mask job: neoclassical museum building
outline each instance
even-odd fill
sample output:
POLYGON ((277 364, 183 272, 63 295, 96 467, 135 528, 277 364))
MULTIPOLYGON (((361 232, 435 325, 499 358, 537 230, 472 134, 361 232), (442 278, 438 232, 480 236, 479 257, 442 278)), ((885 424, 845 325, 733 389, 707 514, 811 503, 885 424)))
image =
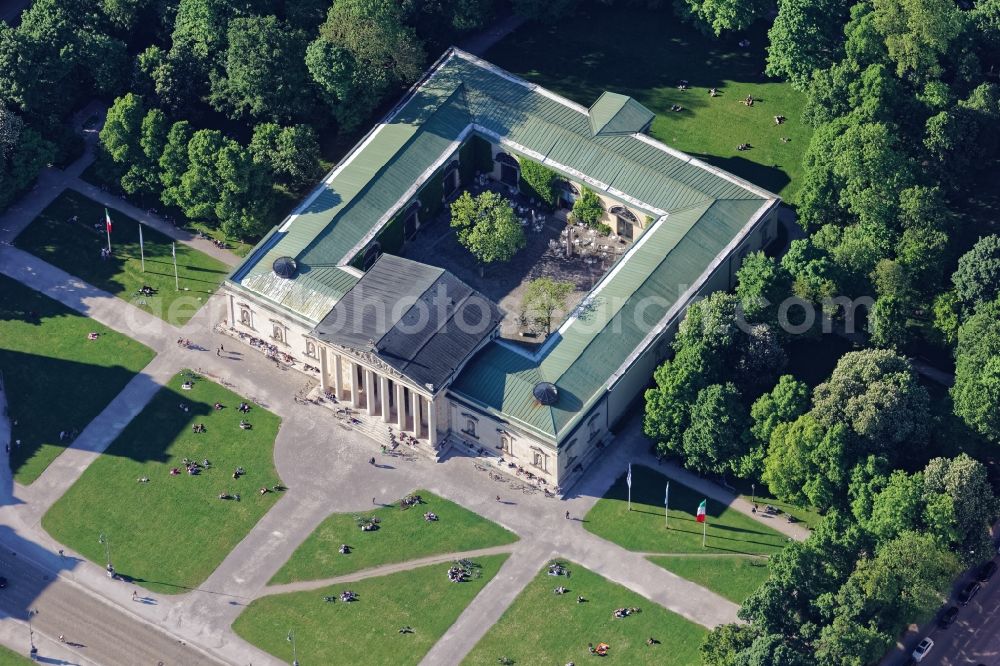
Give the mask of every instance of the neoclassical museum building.
MULTIPOLYGON (((655 115, 632 98, 606 92, 588 109, 458 49, 448 50, 385 118, 368 132, 296 209, 264 238, 224 283, 231 331, 263 339, 320 382, 322 389, 376 431, 409 433, 432 456, 454 448, 505 457, 565 491, 611 440, 616 423, 641 408, 640 398, 656 366, 671 355, 670 343, 687 306, 695 299, 732 287, 742 258, 776 238, 778 196, 658 142, 646 133, 655 115), (495 187, 517 198, 522 188, 521 168, 530 160, 557 173, 560 218, 585 188, 600 196, 607 239, 599 260, 605 268, 550 334, 526 344, 501 330, 513 314, 454 274, 444 259, 425 249, 417 260, 409 250, 449 232, 446 204, 467 188, 495 187)), ((562 231, 562 246, 580 243, 562 231)), ((498 263, 487 270, 499 274, 505 267, 498 263)))

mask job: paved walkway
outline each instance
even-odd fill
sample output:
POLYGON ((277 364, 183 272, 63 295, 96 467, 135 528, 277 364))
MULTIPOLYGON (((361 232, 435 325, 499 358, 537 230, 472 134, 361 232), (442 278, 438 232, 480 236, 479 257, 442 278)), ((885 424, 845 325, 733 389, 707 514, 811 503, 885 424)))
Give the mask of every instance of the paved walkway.
POLYGON ((270 585, 265 588, 264 593, 271 595, 313 590, 335 585, 384 576, 437 564, 449 564, 455 561, 511 553, 517 547, 513 544, 509 544, 466 551, 446 553, 382 565, 337 576, 323 579, 303 581, 284 584, 270 585))

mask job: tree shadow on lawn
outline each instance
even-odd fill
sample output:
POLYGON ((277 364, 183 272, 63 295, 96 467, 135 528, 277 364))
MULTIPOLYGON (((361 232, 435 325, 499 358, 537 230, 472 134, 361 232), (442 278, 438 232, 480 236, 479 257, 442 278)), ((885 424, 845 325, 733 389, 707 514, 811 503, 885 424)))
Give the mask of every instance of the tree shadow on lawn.
POLYGON ((695 157, 740 177, 771 192, 778 192, 791 182, 790 175, 779 165, 767 166, 739 156, 727 157, 722 157, 706 154, 690 153, 695 157))
MULTIPOLYGON (((8 414, 18 424, 12 428, 10 459, 11 472, 16 474, 33 460, 36 454, 45 447, 69 448, 76 440, 70 439, 60 441, 59 432, 77 431, 77 439, 84 435, 91 423, 129 383, 135 380, 152 382, 152 379, 122 366, 104 366, 8 350, 0 349, 0 368, 4 368, 8 414)), ((82 338, 78 344, 100 344, 82 338)))

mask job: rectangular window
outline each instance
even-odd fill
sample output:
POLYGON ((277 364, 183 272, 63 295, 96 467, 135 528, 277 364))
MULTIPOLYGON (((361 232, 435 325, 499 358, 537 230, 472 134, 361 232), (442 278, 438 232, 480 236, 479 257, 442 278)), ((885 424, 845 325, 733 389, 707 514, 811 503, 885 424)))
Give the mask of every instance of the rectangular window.
POLYGON ((538 449, 532 449, 532 465, 537 468, 543 471, 546 471, 548 456, 538 449))

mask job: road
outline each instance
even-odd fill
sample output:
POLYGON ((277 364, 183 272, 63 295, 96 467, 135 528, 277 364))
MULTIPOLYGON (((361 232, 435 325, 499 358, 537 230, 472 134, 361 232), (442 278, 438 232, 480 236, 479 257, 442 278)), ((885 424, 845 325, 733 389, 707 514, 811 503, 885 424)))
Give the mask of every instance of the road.
POLYGON ((992 666, 1000 663, 1000 590, 1000 577, 994 577, 990 582, 984 585, 978 595, 965 607, 960 609, 957 621, 947 629, 935 628, 928 634, 935 642, 935 646, 931 653, 921 662, 921 666, 964 666, 983 663, 992 666))
MULTIPOLYGON (((37 611, 31 622, 41 661, 49 663, 77 663, 107 666, 128 665, 197 665, 216 666, 218 662, 151 625, 137 618, 77 585, 44 572, 32 563, 5 550, 0 557, 0 573, 8 579, 8 587, 0 591, 0 616, 26 623, 28 610, 37 611), (58 658, 47 645, 56 645, 55 652, 71 655, 74 659, 58 658), (60 643, 58 637, 65 633, 65 643, 60 643)), ((23 626, 23 640, 27 645, 28 629, 23 626)), ((128 589, 123 582, 122 594, 127 598, 128 589)))

